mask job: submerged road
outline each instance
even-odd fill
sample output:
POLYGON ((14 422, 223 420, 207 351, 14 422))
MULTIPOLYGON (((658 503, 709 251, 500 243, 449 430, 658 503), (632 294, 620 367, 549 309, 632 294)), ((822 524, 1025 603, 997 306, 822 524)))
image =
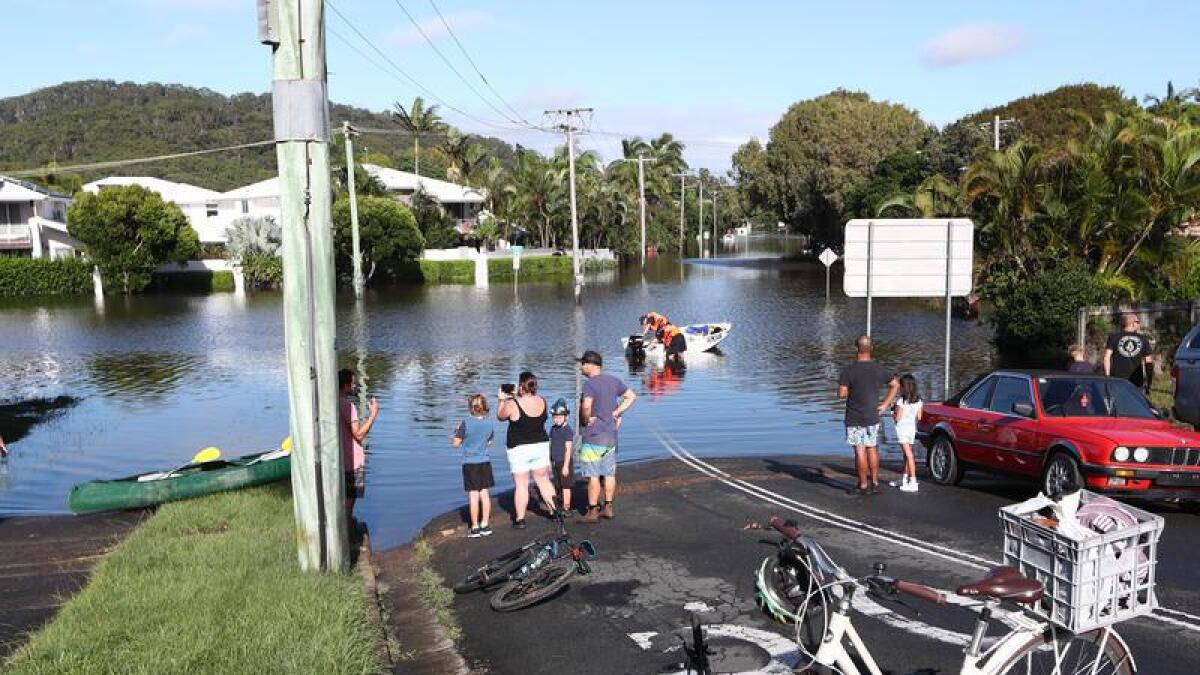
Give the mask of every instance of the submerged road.
MULTIPOLYGON (((868 574, 877 560, 888 563, 887 574, 946 589, 977 579, 1002 558, 998 508, 1032 495, 1030 484, 969 473, 960 487, 941 487, 925 480, 916 496, 887 488, 878 496, 852 497, 845 492, 854 484, 851 458, 789 456, 714 460, 697 458, 666 435, 660 438, 671 459, 623 466, 617 518, 595 526, 571 525, 572 535, 590 538, 600 551, 591 577, 576 578, 562 596, 516 613, 492 612, 483 593, 457 596, 453 607, 464 632, 461 644, 466 659, 482 671, 500 673, 653 673, 681 659, 678 636, 694 615, 709 627, 723 670, 785 673, 809 660, 796 651, 792 628, 771 620, 755 605, 754 572, 764 558, 773 554, 773 533, 743 530, 744 524, 775 514, 796 520, 802 530, 820 540, 832 558, 853 574, 868 574)), ((1165 505, 1157 511, 1167 520, 1159 554, 1159 612, 1119 625, 1143 673, 1171 675, 1200 672, 1200 581, 1195 574, 1196 541, 1200 538, 1200 518, 1165 505)), ((954 606, 937 607, 912 600, 920 615, 889 605, 863 604, 853 621, 882 668, 893 673, 957 672, 974 614, 954 606)), ((532 519, 526 532, 510 530, 502 513, 492 538, 464 539, 461 513, 451 513, 434 520, 424 532, 437 551, 433 563, 450 582, 478 564, 552 529, 552 522, 532 519)), ((1003 635, 1003 625, 997 623, 989 636, 1003 635)))

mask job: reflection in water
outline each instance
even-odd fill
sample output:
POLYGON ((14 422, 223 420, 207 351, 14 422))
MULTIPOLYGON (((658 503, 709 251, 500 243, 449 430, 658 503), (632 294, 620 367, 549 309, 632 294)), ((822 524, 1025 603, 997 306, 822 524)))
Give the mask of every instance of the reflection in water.
POLYGON ((71 396, 59 396, 52 399, 33 399, 0 405, 0 438, 3 438, 11 451, 15 443, 25 437, 34 426, 51 421, 79 402, 71 396))
MULTIPOLYGON (((380 546, 404 542, 433 515, 460 505, 460 467, 445 442, 469 392, 489 395, 524 368, 537 372, 545 398, 577 401, 578 356, 585 348, 599 349, 610 372, 623 378, 643 397, 622 425, 622 460, 662 457, 652 429, 665 429, 696 454, 819 452, 842 454, 841 405, 834 396, 838 369, 853 357, 853 338, 863 330, 864 301, 845 298, 835 277, 832 300, 826 303, 824 269, 819 263, 755 258, 761 245, 780 243, 752 238, 751 253, 683 263, 663 255, 619 270, 611 282, 590 281, 578 306, 569 283, 499 284, 485 290, 466 285, 372 289, 358 306, 350 293, 338 296, 339 365, 356 368, 383 410, 371 437, 367 495, 355 508, 380 546), (727 320, 735 327, 719 353, 688 353, 686 376, 649 363, 640 372, 622 363, 620 338, 638 331, 637 317, 650 308, 665 313, 682 324, 727 320)), ((74 482, 159 468, 211 444, 232 455, 276 446, 287 431, 287 405, 280 296, 255 292, 240 303, 230 295, 113 297, 100 318, 89 299, 6 302, 0 312, 0 386, 23 399, 70 395, 81 400, 65 414, 31 432, 9 462, 9 488, 0 495, 0 512, 63 512, 66 493, 74 482)), ((889 299, 876 304, 877 357, 892 369, 914 372, 926 393, 940 392, 943 316, 936 304, 889 299)), ((990 366, 992 355, 984 326, 955 321, 953 375, 960 382, 990 366)), ((500 443, 495 449, 497 491, 509 488, 511 482, 500 443)))

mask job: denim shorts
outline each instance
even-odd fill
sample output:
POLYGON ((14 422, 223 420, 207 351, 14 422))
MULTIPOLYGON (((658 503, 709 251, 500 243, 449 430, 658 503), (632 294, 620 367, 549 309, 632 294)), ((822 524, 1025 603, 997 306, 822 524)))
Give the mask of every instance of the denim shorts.
POLYGON ((855 446, 876 447, 878 443, 879 424, 868 426, 846 426, 846 441, 848 445, 855 446))

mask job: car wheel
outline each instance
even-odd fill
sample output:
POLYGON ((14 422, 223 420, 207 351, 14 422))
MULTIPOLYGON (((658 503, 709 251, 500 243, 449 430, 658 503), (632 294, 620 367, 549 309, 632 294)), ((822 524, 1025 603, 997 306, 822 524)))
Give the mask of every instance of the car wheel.
POLYGON ((960 482, 963 470, 952 441, 945 434, 938 434, 927 456, 927 466, 935 482, 945 485, 955 485, 960 482))
POLYGON ((1073 485, 1082 488, 1084 484, 1078 463, 1071 455, 1060 451, 1051 456, 1044 469, 1042 479, 1042 488, 1043 494, 1052 495, 1059 493, 1066 485, 1073 485))

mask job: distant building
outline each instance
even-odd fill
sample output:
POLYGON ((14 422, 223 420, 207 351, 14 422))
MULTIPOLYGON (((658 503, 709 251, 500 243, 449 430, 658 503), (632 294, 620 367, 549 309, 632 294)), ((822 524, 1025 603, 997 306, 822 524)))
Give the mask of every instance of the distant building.
POLYGON ((458 230, 460 234, 467 234, 473 229, 486 198, 486 192, 479 189, 371 164, 362 164, 365 171, 380 181, 388 191, 396 196, 403 202, 411 204, 412 196, 420 189, 439 203, 444 209, 458 220, 458 230))
POLYGON ((194 185, 155 178, 154 177, 108 177, 85 184, 82 189, 96 194, 105 187, 137 185, 158 193, 165 201, 174 202, 183 212, 198 235, 201 243, 225 243, 224 228, 220 223, 219 200, 221 193, 194 185))
POLYGON ((68 234, 66 216, 71 200, 70 196, 49 190, 28 182, 0 176, 0 255, 39 258, 53 258, 74 257, 82 248, 82 244, 68 234))

